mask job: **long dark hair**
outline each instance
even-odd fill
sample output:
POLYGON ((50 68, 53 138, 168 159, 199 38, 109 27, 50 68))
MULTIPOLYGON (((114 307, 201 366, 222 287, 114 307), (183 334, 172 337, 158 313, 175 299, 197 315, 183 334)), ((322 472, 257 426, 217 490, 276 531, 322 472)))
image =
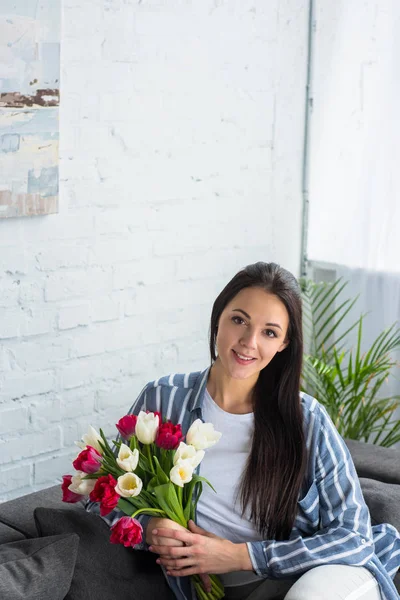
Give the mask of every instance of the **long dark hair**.
POLYGON ((212 311, 210 327, 210 351, 212 363, 216 360, 216 342, 219 317, 229 302, 244 288, 257 287, 277 296, 285 305, 289 316, 286 348, 275 355, 269 364, 261 371, 253 392, 254 430, 251 449, 241 483, 239 493, 243 512, 249 507, 251 520, 265 539, 283 540, 289 537, 296 515, 297 501, 306 468, 307 457, 299 392, 303 355, 302 308, 300 288, 296 279, 291 273, 274 263, 257 262, 244 268, 234 276, 215 300, 212 311))

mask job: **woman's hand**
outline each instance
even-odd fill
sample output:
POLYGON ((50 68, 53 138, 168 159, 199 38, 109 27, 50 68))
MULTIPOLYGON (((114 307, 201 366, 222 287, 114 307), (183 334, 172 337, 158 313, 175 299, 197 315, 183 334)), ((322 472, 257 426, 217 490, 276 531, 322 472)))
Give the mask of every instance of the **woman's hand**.
POLYGON ((177 523, 167 518, 163 518, 151 517, 147 525, 146 532, 146 543, 150 545, 175 546, 184 546, 183 542, 179 540, 168 537, 163 537, 160 535, 154 535, 153 533, 154 529, 158 529, 160 528, 164 529, 179 530, 186 532, 187 530, 183 527, 177 523))
MULTIPOLYGON (((172 531, 178 531, 187 533, 187 529, 186 529, 177 523, 169 519, 153 517, 149 521, 146 530, 146 542, 153 547, 162 547, 170 549, 172 547, 181 547, 186 546, 184 542, 169 536, 161 536, 157 529, 167 530, 167 532, 172 531)), ((211 592, 211 582, 209 576, 205 574, 201 574, 200 576, 204 588, 206 592, 211 592)), ((164 555, 162 559, 167 558, 164 555)), ((159 561, 156 562, 161 562, 161 556, 159 561)), ((151 550, 155 552, 157 550, 151 550)))
POLYGON ((228 540, 219 537, 206 531, 195 525, 193 521, 189 521, 189 532, 183 528, 175 529, 158 527, 153 533, 154 537, 166 538, 183 543, 184 547, 171 544, 151 544, 150 550, 161 555, 157 562, 165 567, 169 575, 176 576, 188 576, 198 574, 214 574, 225 573, 238 570, 253 570, 246 544, 236 544, 228 540))

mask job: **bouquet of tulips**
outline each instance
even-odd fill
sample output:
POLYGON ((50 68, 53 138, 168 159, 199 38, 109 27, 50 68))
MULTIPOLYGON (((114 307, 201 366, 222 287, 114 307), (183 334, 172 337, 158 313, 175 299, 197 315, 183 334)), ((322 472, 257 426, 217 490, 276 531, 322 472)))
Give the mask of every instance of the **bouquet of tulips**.
MULTIPOLYGON (((143 529, 136 517, 140 514, 169 518, 186 528, 190 519, 194 519, 196 506, 202 491, 203 482, 212 485, 203 477, 194 473, 204 456, 204 450, 215 444, 221 436, 211 423, 204 423, 198 418, 187 431, 185 443, 180 424, 161 419, 161 414, 157 412, 141 411, 138 416, 126 414, 116 425, 121 438, 113 440, 114 451, 101 430, 99 434, 92 426, 77 444, 82 450, 73 462, 76 474, 63 476, 63 502, 77 502, 85 496, 100 504, 100 515, 105 516, 118 507, 126 516, 119 519, 111 528, 111 543, 121 543, 126 547, 134 546, 142 541, 143 529)), ((195 574, 192 578, 199 599, 217 600, 224 597, 223 587, 217 575, 211 575, 212 591, 205 592, 199 576, 195 574)))

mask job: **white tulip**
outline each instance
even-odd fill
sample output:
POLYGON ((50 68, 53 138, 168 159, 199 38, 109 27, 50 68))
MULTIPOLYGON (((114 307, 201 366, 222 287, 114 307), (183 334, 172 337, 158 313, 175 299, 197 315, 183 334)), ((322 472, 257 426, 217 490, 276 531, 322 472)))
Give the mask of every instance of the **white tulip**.
POLYGON ((196 419, 192 424, 188 431, 186 436, 186 440, 188 444, 194 446, 197 450, 201 450, 206 449, 212 446, 219 441, 222 434, 214 430, 214 427, 212 423, 203 423, 200 419, 196 419))
POLYGON ((204 450, 196 450, 196 448, 181 441, 174 454, 173 463, 175 465, 182 460, 189 460, 191 463, 194 470, 199 464, 204 457, 205 454, 204 450))
POLYGON ((192 480, 193 472, 193 468, 192 464, 190 460, 186 459, 187 460, 181 460, 171 469, 170 474, 170 480, 175 484, 181 487, 192 480))
POLYGON ((135 470, 138 464, 139 458, 139 451, 135 448, 132 452, 126 444, 122 443, 119 450, 118 456, 116 461, 120 468, 125 471, 130 472, 135 470))
POLYGON ((138 496, 140 493, 143 485, 142 481, 136 474, 132 473, 127 473, 119 477, 118 476, 117 484, 115 487, 115 491, 121 496, 126 498, 138 496))
POLYGON ((88 433, 82 436, 82 442, 74 442, 79 448, 84 449, 88 446, 91 446, 97 450, 101 455, 103 451, 99 443, 102 439, 99 433, 90 425, 88 433))
POLYGON ((141 443, 146 444, 150 444, 154 442, 156 438, 159 425, 159 417, 152 412, 147 413, 143 411, 140 411, 138 417, 136 424, 135 433, 137 438, 141 443))
POLYGON ((79 471, 72 476, 71 483, 68 487, 69 490, 77 494, 80 494, 85 496, 90 494, 94 487, 96 483, 97 479, 83 479, 87 474, 83 472, 79 471))

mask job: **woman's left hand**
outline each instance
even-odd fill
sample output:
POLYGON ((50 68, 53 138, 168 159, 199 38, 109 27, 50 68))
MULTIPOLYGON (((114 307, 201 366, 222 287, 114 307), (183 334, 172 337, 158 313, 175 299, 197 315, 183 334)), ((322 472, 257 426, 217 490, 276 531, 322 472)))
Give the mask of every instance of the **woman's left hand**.
POLYGON ((188 576, 198 574, 214 574, 225 573, 238 570, 252 570, 251 563, 246 544, 236 544, 228 540, 219 537, 198 527, 193 521, 189 521, 188 527, 189 531, 158 528, 158 535, 178 540, 184 543, 184 547, 170 546, 162 546, 152 545, 149 550, 160 555, 158 562, 165 567, 169 576, 188 576))

